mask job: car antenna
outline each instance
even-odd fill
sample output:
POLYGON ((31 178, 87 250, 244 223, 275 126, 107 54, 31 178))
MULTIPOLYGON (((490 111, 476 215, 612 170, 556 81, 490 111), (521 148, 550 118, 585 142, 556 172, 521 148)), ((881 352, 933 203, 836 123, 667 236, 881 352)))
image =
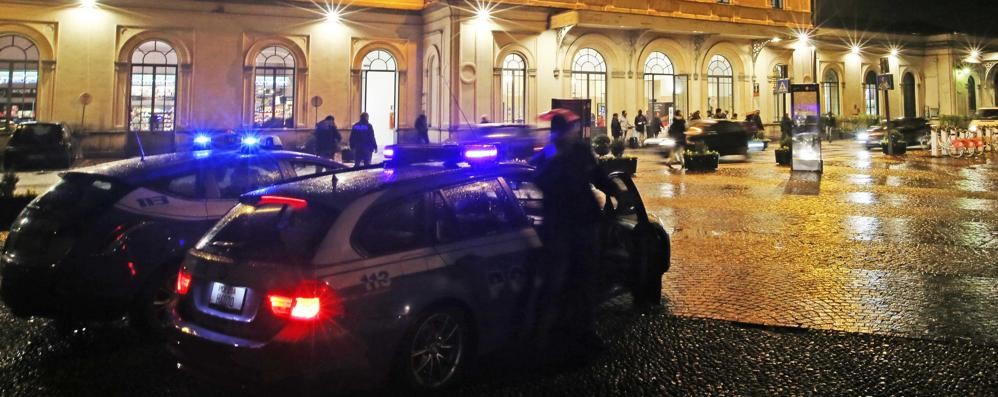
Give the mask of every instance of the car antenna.
POLYGON ((135 136, 138 147, 140 151, 140 161, 144 161, 145 159, 145 154, 142 142, 140 136, 137 131, 132 130, 135 136))

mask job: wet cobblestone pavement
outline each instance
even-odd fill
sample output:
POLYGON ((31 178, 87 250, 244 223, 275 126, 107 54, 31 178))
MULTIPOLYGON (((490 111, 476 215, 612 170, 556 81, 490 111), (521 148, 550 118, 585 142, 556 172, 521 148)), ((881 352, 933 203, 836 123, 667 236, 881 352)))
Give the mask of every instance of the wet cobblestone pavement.
MULTIPOLYGON (((587 362, 552 366, 516 349, 484 359, 452 396, 595 395, 998 395, 998 174, 994 160, 930 159, 915 151, 901 161, 838 142, 827 148, 825 170, 819 184, 797 175, 792 183, 789 169, 775 166, 771 149, 745 162, 722 164, 717 173, 691 174, 665 168, 654 154, 633 150, 640 158, 637 182, 650 211, 662 217, 673 236, 673 267, 663 280, 666 305, 659 311, 635 313, 625 296, 599 309, 599 331, 608 343, 605 351, 587 362)), ((0 396, 77 395, 231 395, 182 373, 159 345, 142 340, 123 324, 96 325, 63 336, 50 321, 16 319, 0 304, 0 396)))

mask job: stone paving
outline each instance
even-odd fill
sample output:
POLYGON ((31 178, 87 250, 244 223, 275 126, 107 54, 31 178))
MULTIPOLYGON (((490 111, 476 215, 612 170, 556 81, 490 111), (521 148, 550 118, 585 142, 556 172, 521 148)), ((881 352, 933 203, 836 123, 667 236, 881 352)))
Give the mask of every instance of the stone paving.
POLYGON ((715 174, 690 174, 666 168, 652 154, 642 154, 637 182, 650 209, 672 228, 674 265, 663 281, 669 309, 675 315, 718 319, 757 324, 900 335, 923 338, 964 338, 991 343, 998 342, 998 174, 993 159, 934 159, 917 150, 902 160, 867 151, 847 141, 826 146, 825 166, 814 194, 788 194, 789 168, 775 166, 771 151, 760 153, 744 163, 723 164, 715 174))
MULTIPOLYGON (((747 162, 725 163, 716 173, 692 174, 667 169, 652 152, 632 151, 641 158, 637 181, 650 211, 661 217, 673 235, 673 267, 663 280, 666 306, 651 312, 632 312, 627 295, 599 308, 598 329, 608 348, 588 361, 556 365, 515 347, 480 361, 453 396, 605 395, 998 395, 998 218, 998 177, 993 160, 930 159, 917 152, 897 160, 844 143, 834 143, 826 154, 826 169, 819 182, 808 180, 772 163, 772 150, 760 153, 747 162)), ((79 395, 147 395, 180 396, 232 394, 180 372, 160 344, 142 339, 121 323, 91 325, 64 335, 51 321, 16 319, 0 304, 0 396, 79 395)), ((237 391, 242 394, 260 390, 251 388, 237 391)))

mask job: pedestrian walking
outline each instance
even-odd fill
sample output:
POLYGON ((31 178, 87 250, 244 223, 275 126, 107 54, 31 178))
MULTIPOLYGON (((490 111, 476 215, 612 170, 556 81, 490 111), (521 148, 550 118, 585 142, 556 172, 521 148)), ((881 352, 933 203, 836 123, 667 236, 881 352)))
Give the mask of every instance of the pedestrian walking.
POLYGON ((661 131, 663 127, 661 119, 658 112, 654 112, 654 113, 647 127, 648 136, 651 138, 657 137, 661 131))
POLYGON ((626 110, 622 110, 621 113, 620 121, 623 133, 623 137, 626 139, 631 131, 635 127, 631 123, 628 117, 626 110))
POLYGON ((757 130, 760 131, 764 131, 765 127, 762 121, 760 114, 761 113, 759 109, 756 109, 751 115, 752 118, 752 122, 757 130))
POLYGON ((646 116, 641 112, 643 111, 639 109, 634 121, 634 126, 637 136, 641 139, 646 138, 645 132, 648 121, 646 116))
POLYGON ((691 115, 690 120, 692 121, 696 120, 700 120, 702 119, 701 112, 702 111, 698 110, 691 115))
POLYGON ((671 169, 673 163, 676 162, 681 163, 686 144, 686 123, 681 110, 675 110, 672 123, 669 124, 668 134, 675 142, 675 147, 669 161, 666 163, 671 169))
POLYGON ((429 144, 429 140, 428 133, 429 127, 428 120, 425 114, 420 114, 415 121, 416 137, 416 142, 420 144, 429 144))
POLYGON ((616 190, 607 176, 600 168, 591 147, 581 140, 578 116, 566 109, 556 109, 541 115, 541 119, 551 119, 550 143, 531 161, 537 168, 534 181, 543 193, 542 205, 543 223, 537 230, 543 247, 543 265, 533 268, 537 275, 533 284, 538 286, 532 295, 530 307, 535 308, 534 321, 534 340, 540 350, 548 351, 545 356, 571 360, 584 358, 604 346, 595 331, 594 311, 595 305, 595 268, 598 255, 598 226, 601 216, 600 207, 590 188, 594 186, 609 196, 616 194, 616 190))
POLYGON ((623 135, 623 131, 622 126, 618 117, 618 114, 614 113, 611 120, 611 135, 614 140, 618 140, 622 139, 623 135))
POLYGON ((355 159, 354 166, 358 167, 371 164, 372 154, 378 150, 373 127, 369 121, 369 116, 367 112, 362 113, 358 122, 354 124, 351 130, 350 143, 350 147, 354 153, 355 159))
POLYGON ((315 138, 315 151, 318 156, 335 160, 335 155, 339 150, 342 137, 336 125, 334 116, 328 115, 323 120, 316 124, 314 136, 315 138))
POLYGON ((789 117, 788 113, 784 113, 782 117, 780 122, 781 136, 781 140, 784 140, 792 138, 793 120, 789 117))
POLYGON ((827 117, 827 121, 825 126, 826 134, 829 143, 833 142, 832 141, 832 134, 836 127, 837 121, 835 116, 833 112, 828 112, 827 117))

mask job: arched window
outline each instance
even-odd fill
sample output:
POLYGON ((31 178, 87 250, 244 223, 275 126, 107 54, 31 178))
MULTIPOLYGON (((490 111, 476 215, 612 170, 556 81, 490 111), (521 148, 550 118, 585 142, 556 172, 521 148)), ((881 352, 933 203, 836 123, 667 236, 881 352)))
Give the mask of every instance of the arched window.
POLYGON ((264 48, 256 57, 254 71, 254 90, 255 94, 254 111, 254 127, 263 128, 293 128, 295 124, 295 69, 296 61, 291 51, 284 47, 275 45, 264 48))
POLYGON ((134 131, 173 131, 175 126, 177 77, 177 67, 178 61, 177 54, 173 47, 164 41, 152 40, 140 44, 133 52, 131 58, 131 74, 129 92, 129 130, 134 131))
POLYGON ((968 76, 967 85, 968 101, 968 105, 971 113, 976 112, 977 108, 976 81, 973 76, 968 76))
POLYGON ((510 123, 524 123, 526 111, 526 64, 522 56, 511 53, 504 58, 502 63, 501 78, 501 100, 503 115, 503 122, 510 123))
POLYGON ((733 84, 733 70, 729 61, 721 55, 714 55, 710 60, 707 67, 708 93, 707 106, 709 111, 719 108, 730 113, 734 113, 733 84))
POLYGON ((376 140, 381 147, 395 143, 396 113, 399 98, 397 62, 394 56, 387 51, 378 49, 367 53, 362 60, 362 111, 369 113, 369 120, 374 128, 376 140))
POLYGON ((604 58, 599 52, 591 48, 585 48, 578 51, 573 59, 572 74, 572 98, 590 99, 592 108, 596 117, 592 121, 596 127, 605 127, 607 118, 606 65, 604 58))
POLYGON ((645 95, 649 114, 657 114, 661 117, 671 120, 675 110, 685 110, 687 103, 686 88, 687 76, 677 76, 671 61, 663 52, 652 52, 648 57, 645 63, 644 68, 645 95))
POLYGON ((26 38, 18 35, 0 35, 0 130, 10 129, 10 124, 22 121, 35 120, 39 69, 39 51, 35 44, 26 38))
POLYGON ((877 74, 870 70, 865 76, 863 85, 865 110, 867 115, 875 116, 879 116, 879 92, 877 89, 877 74))
POLYGON ((839 75, 833 70, 826 70, 822 84, 824 110, 824 114, 832 113, 832 114, 837 115, 841 114, 839 92, 839 75))

